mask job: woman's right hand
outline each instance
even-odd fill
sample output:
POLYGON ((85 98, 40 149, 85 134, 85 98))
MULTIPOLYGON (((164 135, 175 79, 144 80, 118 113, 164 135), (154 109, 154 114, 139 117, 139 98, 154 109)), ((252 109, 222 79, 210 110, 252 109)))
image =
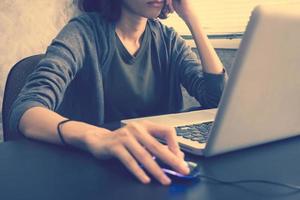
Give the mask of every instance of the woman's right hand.
POLYGON ((111 157, 116 157, 142 182, 146 184, 150 182, 150 178, 146 174, 139 164, 143 165, 145 169, 164 185, 168 185, 172 182, 165 174, 153 158, 153 156, 157 157, 178 172, 184 174, 188 174, 189 170, 184 161, 184 155, 180 150, 176 138, 175 129, 165 126, 155 124, 145 121, 141 122, 131 123, 121 128, 106 134, 100 134, 94 131, 93 134, 88 134, 87 145, 88 143, 88 150, 96 157, 100 159, 111 157), (163 139, 167 145, 161 144, 155 137, 163 139))

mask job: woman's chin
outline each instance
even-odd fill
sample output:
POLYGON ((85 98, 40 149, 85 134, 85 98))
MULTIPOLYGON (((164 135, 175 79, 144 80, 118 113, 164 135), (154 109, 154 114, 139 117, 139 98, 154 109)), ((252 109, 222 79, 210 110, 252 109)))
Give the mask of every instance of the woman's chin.
POLYGON ((148 12, 143 14, 144 17, 149 19, 158 18, 158 17, 160 14, 160 12, 155 11, 157 12, 152 11, 154 12, 148 12))

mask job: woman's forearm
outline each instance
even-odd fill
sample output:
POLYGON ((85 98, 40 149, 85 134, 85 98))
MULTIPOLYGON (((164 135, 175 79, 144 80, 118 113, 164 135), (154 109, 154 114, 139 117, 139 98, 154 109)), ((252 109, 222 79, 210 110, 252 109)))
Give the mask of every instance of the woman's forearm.
POLYGON ((221 62, 219 58, 211 44, 206 34, 201 25, 198 13, 199 11, 195 7, 194 3, 198 0, 167 0, 167 4, 169 7, 170 12, 175 11, 188 26, 192 34, 199 52, 200 57, 204 71, 208 73, 215 74, 222 74, 224 70, 223 64, 221 62))
POLYGON ((224 69, 223 65, 220 60, 215 50, 211 44, 207 36, 207 35, 201 25, 199 18, 195 15, 194 17, 190 17, 187 19, 185 19, 185 22, 189 28, 192 34, 197 47, 203 68, 204 72, 215 74, 219 74, 223 73, 224 69))
MULTIPOLYGON (((33 107, 25 112, 21 118, 19 125, 19 129, 26 137, 39 140, 57 144, 62 144, 57 131, 57 127, 58 123, 66 119, 60 115, 52 111, 42 107, 33 107)), ((97 134, 102 133, 106 134, 111 131, 85 123, 76 121, 70 121, 61 126, 61 131, 66 142, 72 146, 80 148, 84 150, 88 150, 88 141, 90 136, 97 133, 97 134)))

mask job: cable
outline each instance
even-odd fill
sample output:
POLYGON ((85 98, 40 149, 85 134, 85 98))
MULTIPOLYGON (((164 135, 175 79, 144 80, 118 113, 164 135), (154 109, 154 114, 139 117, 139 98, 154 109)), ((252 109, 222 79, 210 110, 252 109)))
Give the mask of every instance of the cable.
POLYGON ((256 179, 248 179, 232 181, 227 181, 218 179, 214 177, 209 176, 200 174, 196 175, 201 179, 202 178, 210 180, 223 184, 227 184, 234 185, 246 183, 260 183, 272 185, 276 185, 281 187, 285 187, 291 189, 300 191, 300 185, 289 184, 285 183, 278 182, 266 180, 256 179))
MULTIPOLYGON (((297 185, 272 181, 260 179, 245 179, 232 181, 222 180, 216 178, 211 176, 201 174, 200 171, 193 171, 197 168, 197 164, 192 162, 189 162, 189 161, 185 163, 187 163, 191 171, 190 175, 184 175, 177 172, 173 170, 166 168, 162 167, 162 170, 166 173, 179 178, 190 179, 198 178, 201 179, 201 178, 217 182, 218 183, 231 185, 235 185, 253 183, 260 183, 265 184, 274 185, 287 188, 290 189, 295 190, 300 192, 300 185, 297 185)), ((157 158, 153 156, 153 159, 157 161, 160 165, 161 166, 163 166, 163 163, 156 159, 157 158)))

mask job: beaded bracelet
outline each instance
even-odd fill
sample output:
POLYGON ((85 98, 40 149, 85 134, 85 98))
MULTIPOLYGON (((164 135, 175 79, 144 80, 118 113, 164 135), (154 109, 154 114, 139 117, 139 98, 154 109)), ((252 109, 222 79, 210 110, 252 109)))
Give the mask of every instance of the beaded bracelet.
POLYGON ((61 131, 61 126, 66 123, 70 121, 73 121, 69 119, 65 120, 64 120, 58 123, 57 127, 57 131, 62 144, 68 146, 68 145, 65 140, 61 131))

